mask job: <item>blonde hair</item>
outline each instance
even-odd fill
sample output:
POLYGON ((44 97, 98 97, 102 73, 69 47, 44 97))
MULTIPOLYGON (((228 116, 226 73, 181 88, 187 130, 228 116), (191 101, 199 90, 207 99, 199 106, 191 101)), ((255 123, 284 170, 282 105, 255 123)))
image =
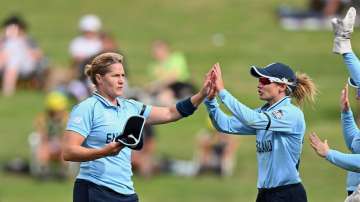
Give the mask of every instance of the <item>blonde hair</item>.
POLYGON ((315 98, 318 93, 318 90, 314 82, 313 81, 307 74, 303 73, 298 73, 297 71, 296 75, 297 85, 295 89, 292 93, 291 96, 295 98, 296 103, 301 106, 306 102, 311 104, 315 103, 315 98))
POLYGON ((123 61, 123 56, 117 53, 109 52, 105 53, 103 53, 95 57, 91 62, 91 63, 86 65, 85 68, 85 75, 89 76, 92 82, 96 85, 97 85, 96 76, 96 74, 99 74, 103 76, 110 71, 109 68, 110 65, 117 63, 122 63, 123 61))

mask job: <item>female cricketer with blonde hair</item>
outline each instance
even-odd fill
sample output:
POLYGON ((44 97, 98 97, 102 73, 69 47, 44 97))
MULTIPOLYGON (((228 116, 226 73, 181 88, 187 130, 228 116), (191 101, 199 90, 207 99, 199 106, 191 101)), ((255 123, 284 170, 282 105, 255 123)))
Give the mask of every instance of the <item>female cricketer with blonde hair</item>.
MULTIPOLYGON (((131 149, 138 149, 137 147, 141 142, 134 146, 125 147, 123 143, 114 141, 125 132, 123 130, 128 119, 134 116, 144 116, 148 124, 161 124, 176 121, 193 113, 206 96, 207 90, 207 81, 198 93, 187 99, 180 101, 175 105, 170 107, 161 107, 151 106, 132 100, 122 98, 125 78, 125 72, 122 64, 123 60, 121 55, 114 53, 104 53, 94 58, 91 63, 86 68, 86 73, 97 88, 92 96, 75 106, 71 113, 65 134, 64 149, 63 156, 65 160, 81 162, 80 166, 80 170, 75 182, 73 194, 74 202, 104 201, 105 202, 134 202, 138 201, 131 178, 132 174, 131 165, 131 149)), ((131 133, 125 139, 125 141, 129 140, 131 133)))
POLYGON ((259 80, 257 91, 260 99, 266 102, 264 105, 256 109, 251 109, 239 101, 234 97, 225 89, 219 64, 215 64, 212 69, 212 87, 207 100, 204 102, 215 127, 220 131, 224 133, 239 135, 256 135, 256 149, 258 165, 258 180, 257 185, 258 189, 257 202, 303 202, 307 201, 306 193, 301 181, 300 175, 298 170, 304 137, 305 129, 305 122, 302 110, 291 103, 292 96, 298 104, 303 104, 306 100, 313 101, 317 91, 315 86, 311 79, 305 74, 295 74, 289 66, 281 63, 273 63, 263 68, 252 66, 250 73, 259 80), (222 103, 228 108, 232 115, 226 115, 221 109, 213 95, 217 94, 222 103))

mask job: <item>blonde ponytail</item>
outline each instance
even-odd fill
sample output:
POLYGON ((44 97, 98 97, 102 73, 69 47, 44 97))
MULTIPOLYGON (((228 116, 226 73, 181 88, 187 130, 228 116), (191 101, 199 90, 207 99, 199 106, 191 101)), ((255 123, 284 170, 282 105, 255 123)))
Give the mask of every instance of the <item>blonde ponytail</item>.
POLYGON ((292 94, 292 97, 294 97, 297 104, 301 106, 306 102, 309 103, 314 104, 315 102, 315 98, 318 93, 318 90, 314 82, 313 81, 307 74, 303 73, 296 73, 297 85, 295 89, 292 94))

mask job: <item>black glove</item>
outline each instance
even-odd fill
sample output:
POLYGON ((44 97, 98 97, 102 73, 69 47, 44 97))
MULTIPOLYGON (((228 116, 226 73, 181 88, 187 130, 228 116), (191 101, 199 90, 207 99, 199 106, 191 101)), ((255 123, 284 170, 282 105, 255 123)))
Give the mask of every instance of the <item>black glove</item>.
POLYGON ((128 119, 126 123, 122 134, 118 136, 114 141, 119 142, 133 150, 141 150, 143 146, 143 138, 142 131, 145 123, 145 119, 143 116, 139 116, 135 115, 137 116, 132 116, 128 119))

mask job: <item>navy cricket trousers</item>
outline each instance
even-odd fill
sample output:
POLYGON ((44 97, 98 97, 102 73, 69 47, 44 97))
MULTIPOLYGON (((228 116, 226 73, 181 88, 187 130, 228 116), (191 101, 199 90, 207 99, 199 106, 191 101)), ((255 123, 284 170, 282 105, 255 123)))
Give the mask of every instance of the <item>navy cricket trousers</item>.
POLYGON ((301 183, 296 183, 298 184, 293 184, 281 186, 273 188, 265 189, 258 189, 258 193, 257 197, 256 202, 307 202, 307 198, 305 189, 301 183))
POLYGON ((80 179, 76 179, 74 186, 73 195, 73 202, 139 202, 137 194, 126 195, 116 192, 113 190, 104 186, 101 186, 86 180, 80 179))

